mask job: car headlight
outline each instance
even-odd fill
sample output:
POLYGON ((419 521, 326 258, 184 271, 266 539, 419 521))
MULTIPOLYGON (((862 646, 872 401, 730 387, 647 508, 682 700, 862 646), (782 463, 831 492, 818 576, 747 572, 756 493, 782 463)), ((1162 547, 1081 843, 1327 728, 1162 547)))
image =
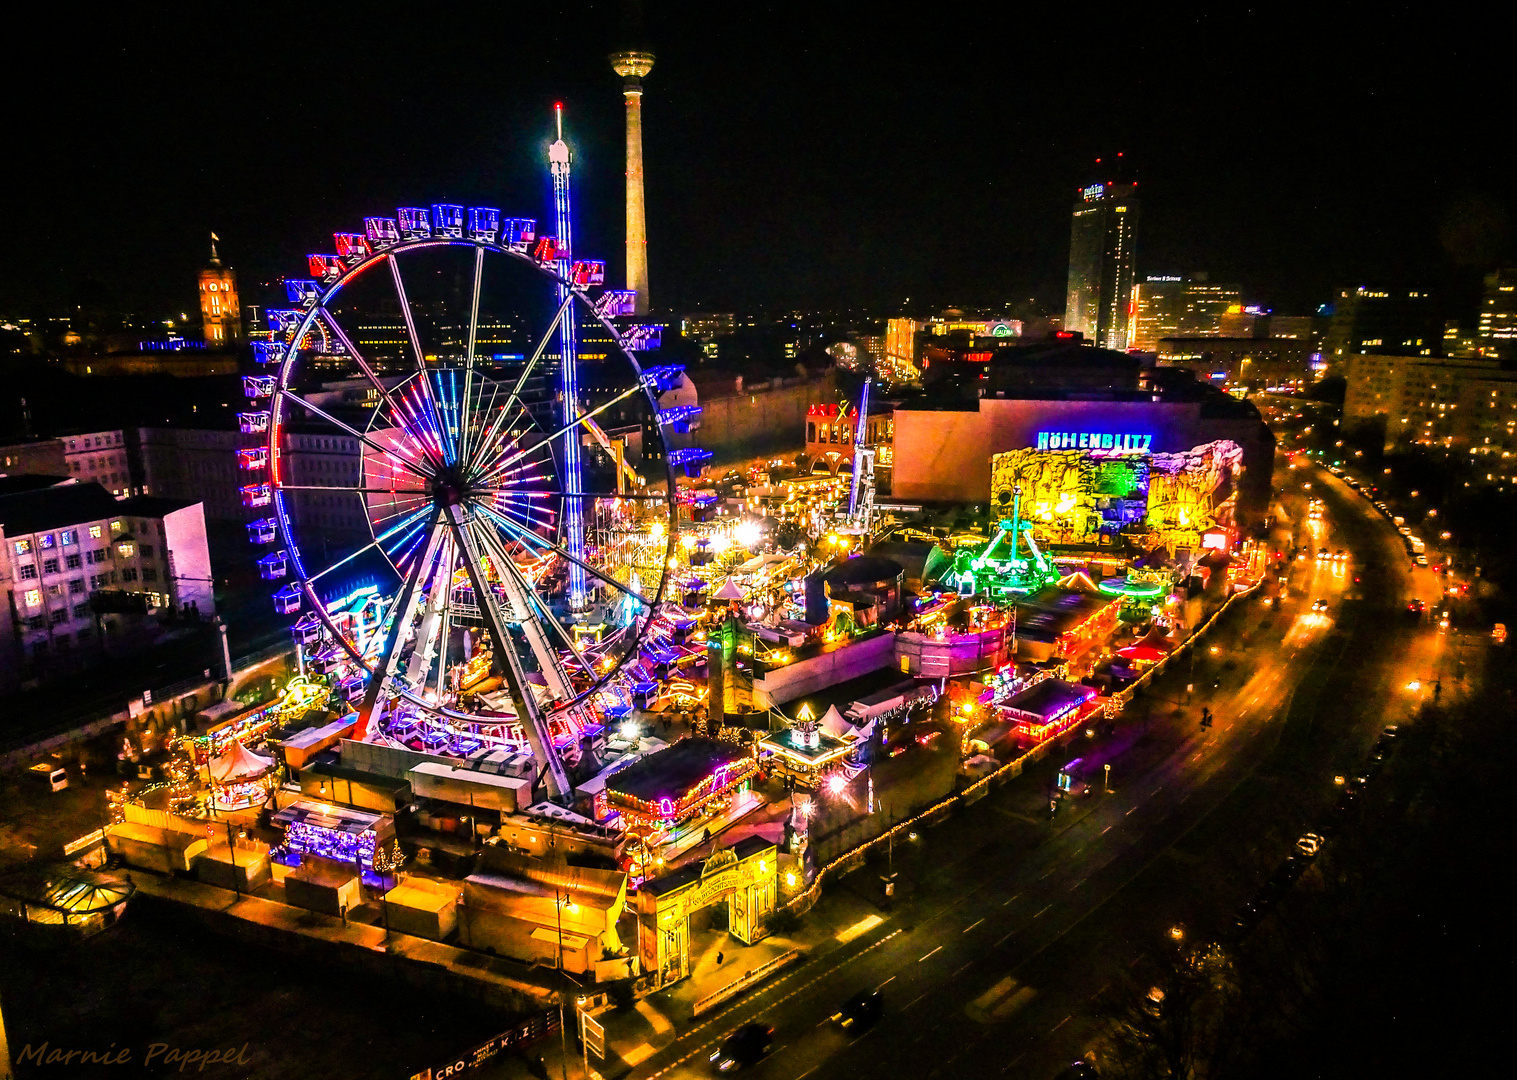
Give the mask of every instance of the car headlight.
POLYGON ((728 1071, 735 1063, 734 1059, 730 1059, 723 1060, 719 1065, 719 1071, 728 1071))

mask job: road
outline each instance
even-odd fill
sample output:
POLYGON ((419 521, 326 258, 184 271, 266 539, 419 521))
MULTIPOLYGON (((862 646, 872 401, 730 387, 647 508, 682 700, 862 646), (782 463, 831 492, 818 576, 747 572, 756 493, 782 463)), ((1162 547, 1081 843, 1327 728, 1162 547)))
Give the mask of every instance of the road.
MULTIPOLYGON (((879 924, 846 944, 817 947, 808 962, 699 1026, 672 1015, 673 1029, 648 1035, 657 1050, 632 1068, 608 1061, 606 1075, 642 1077, 711 1075, 708 1055, 728 1032, 753 1019, 775 1025, 775 1051, 746 1075, 776 1080, 875 1075, 954 1075, 1050 1076, 1090 1047, 1096 1033, 1089 1003, 1118 970, 1172 930, 1216 939, 1225 933, 1231 911, 1249 896, 1333 799, 1332 775, 1355 769, 1384 722, 1406 721, 1438 672, 1446 672, 1443 693, 1458 691, 1447 643, 1458 638, 1405 614, 1408 595, 1434 595, 1433 575, 1413 571, 1391 526, 1326 472, 1282 472, 1284 509, 1311 547, 1348 548, 1350 560, 1293 563, 1288 597, 1275 612, 1251 601, 1219 627, 1193 673, 1181 664, 1155 687, 1149 733, 1113 761, 1113 789, 1048 823, 1045 777, 1031 773, 957 814, 895 859, 907 884, 894 910, 881 909, 879 924), (844 997, 864 987, 882 987, 887 1017, 870 1031, 850 1039, 826 1023, 844 997), (1328 503, 1324 522, 1306 522, 1303 482, 1328 503), (1210 733, 1195 723, 1204 704, 1217 716, 1210 733), (1330 603, 1325 614, 1310 611, 1319 596, 1330 603)), ((878 897, 870 866, 831 888, 878 897)), ((608 1017, 611 1037, 639 1023, 638 1013, 608 1017)), ((1048 769, 1086 749, 1082 744, 1050 758, 1048 769)))

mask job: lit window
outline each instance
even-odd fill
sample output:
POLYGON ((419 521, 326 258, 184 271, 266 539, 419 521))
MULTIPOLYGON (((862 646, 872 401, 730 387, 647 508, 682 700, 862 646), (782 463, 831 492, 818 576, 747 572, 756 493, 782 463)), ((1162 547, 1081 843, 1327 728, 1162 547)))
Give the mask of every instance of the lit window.
POLYGON ((89 537, 97 539, 102 536, 102 527, 98 525, 93 525, 89 527, 89 537))
POLYGON ((61 533, 62 543, 65 546, 70 546, 77 543, 77 530, 65 530, 61 533))
POLYGON ((25 592, 25 601, 28 606, 34 607, 40 605, 42 596, 40 589, 32 589, 25 592))
POLYGON ((128 542, 119 544, 117 549, 120 556, 128 558, 133 556, 135 549, 134 544, 128 542))
POLYGON ((21 539, 14 542, 14 550, 17 555, 21 555, 30 554, 32 547, 30 539, 21 539))

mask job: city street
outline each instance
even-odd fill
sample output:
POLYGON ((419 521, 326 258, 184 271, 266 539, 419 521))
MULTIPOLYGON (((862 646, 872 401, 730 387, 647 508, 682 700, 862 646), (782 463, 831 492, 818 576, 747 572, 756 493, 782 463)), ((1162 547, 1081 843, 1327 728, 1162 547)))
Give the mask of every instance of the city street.
MULTIPOLYGON (((895 861, 908 885, 896 908, 846 944, 816 942, 809 961, 705 1022, 657 1011, 668 995, 655 995, 643 1010, 605 1017, 612 1047, 649 1041, 655 1049, 630 1072, 633 1077, 710 1074, 709 1054, 736 1026, 756 1019, 775 1026, 775 1050, 751 1074, 778 1080, 876 1074, 887 1060, 892 1074, 943 1075, 953 1070, 1047 1077, 1086 1051, 1096 1032, 1088 1004, 1118 970, 1172 931, 1214 939, 1225 935, 1232 914, 1333 800, 1333 774, 1353 770, 1384 723, 1405 721, 1441 671, 1444 693, 1463 693, 1447 647, 1457 638, 1406 615, 1408 597, 1436 595, 1433 574, 1413 571, 1391 526, 1355 494, 1325 473, 1313 473, 1313 492, 1328 503, 1324 521, 1308 524, 1297 471, 1282 473, 1285 509, 1311 547, 1347 548, 1351 559, 1292 563, 1288 595, 1277 614, 1255 600, 1234 609, 1203 646, 1193 674, 1180 662, 1153 688, 1150 735, 1113 762, 1111 794, 1096 794, 1048 822, 1046 777, 1035 769, 931 831, 895 861), (826 1021, 848 995, 867 987, 883 988, 887 1013, 874 1029, 849 1039, 826 1021), (1203 705, 1217 717, 1209 733, 1197 726, 1203 705), (1328 600, 1327 612, 1311 612, 1317 598, 1328 600)), ((828 925, 828 906, 879 897, 872 865, 833 885, 806 923, 828 925)), ((1072 744, 1043 763, 1048 774, 1085 748, 1072 744)), ((617 1077, 626 1065, 612 1061, 601 1071, 617 1077)), ((1482 649, 1466 645, 1461 651, 1468 665, 1482 649)))

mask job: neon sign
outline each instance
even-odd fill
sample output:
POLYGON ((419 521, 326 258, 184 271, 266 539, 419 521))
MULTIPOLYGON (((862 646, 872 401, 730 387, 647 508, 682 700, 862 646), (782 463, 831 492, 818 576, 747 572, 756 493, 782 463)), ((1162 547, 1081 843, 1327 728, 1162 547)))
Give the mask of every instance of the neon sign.
POLYGON ((1148 434, 1085 432, 1039 432, 1036 437, 1036 450, 1084 449, 1146 452, 1150 450, 1152 436, 1148 434))
POLYGON ((1092 201, 1101 198, 1104 194, 1106 185, 1098 183, 1087 187, 1082 190, 1082 194, 1084 201, 1092 201))

